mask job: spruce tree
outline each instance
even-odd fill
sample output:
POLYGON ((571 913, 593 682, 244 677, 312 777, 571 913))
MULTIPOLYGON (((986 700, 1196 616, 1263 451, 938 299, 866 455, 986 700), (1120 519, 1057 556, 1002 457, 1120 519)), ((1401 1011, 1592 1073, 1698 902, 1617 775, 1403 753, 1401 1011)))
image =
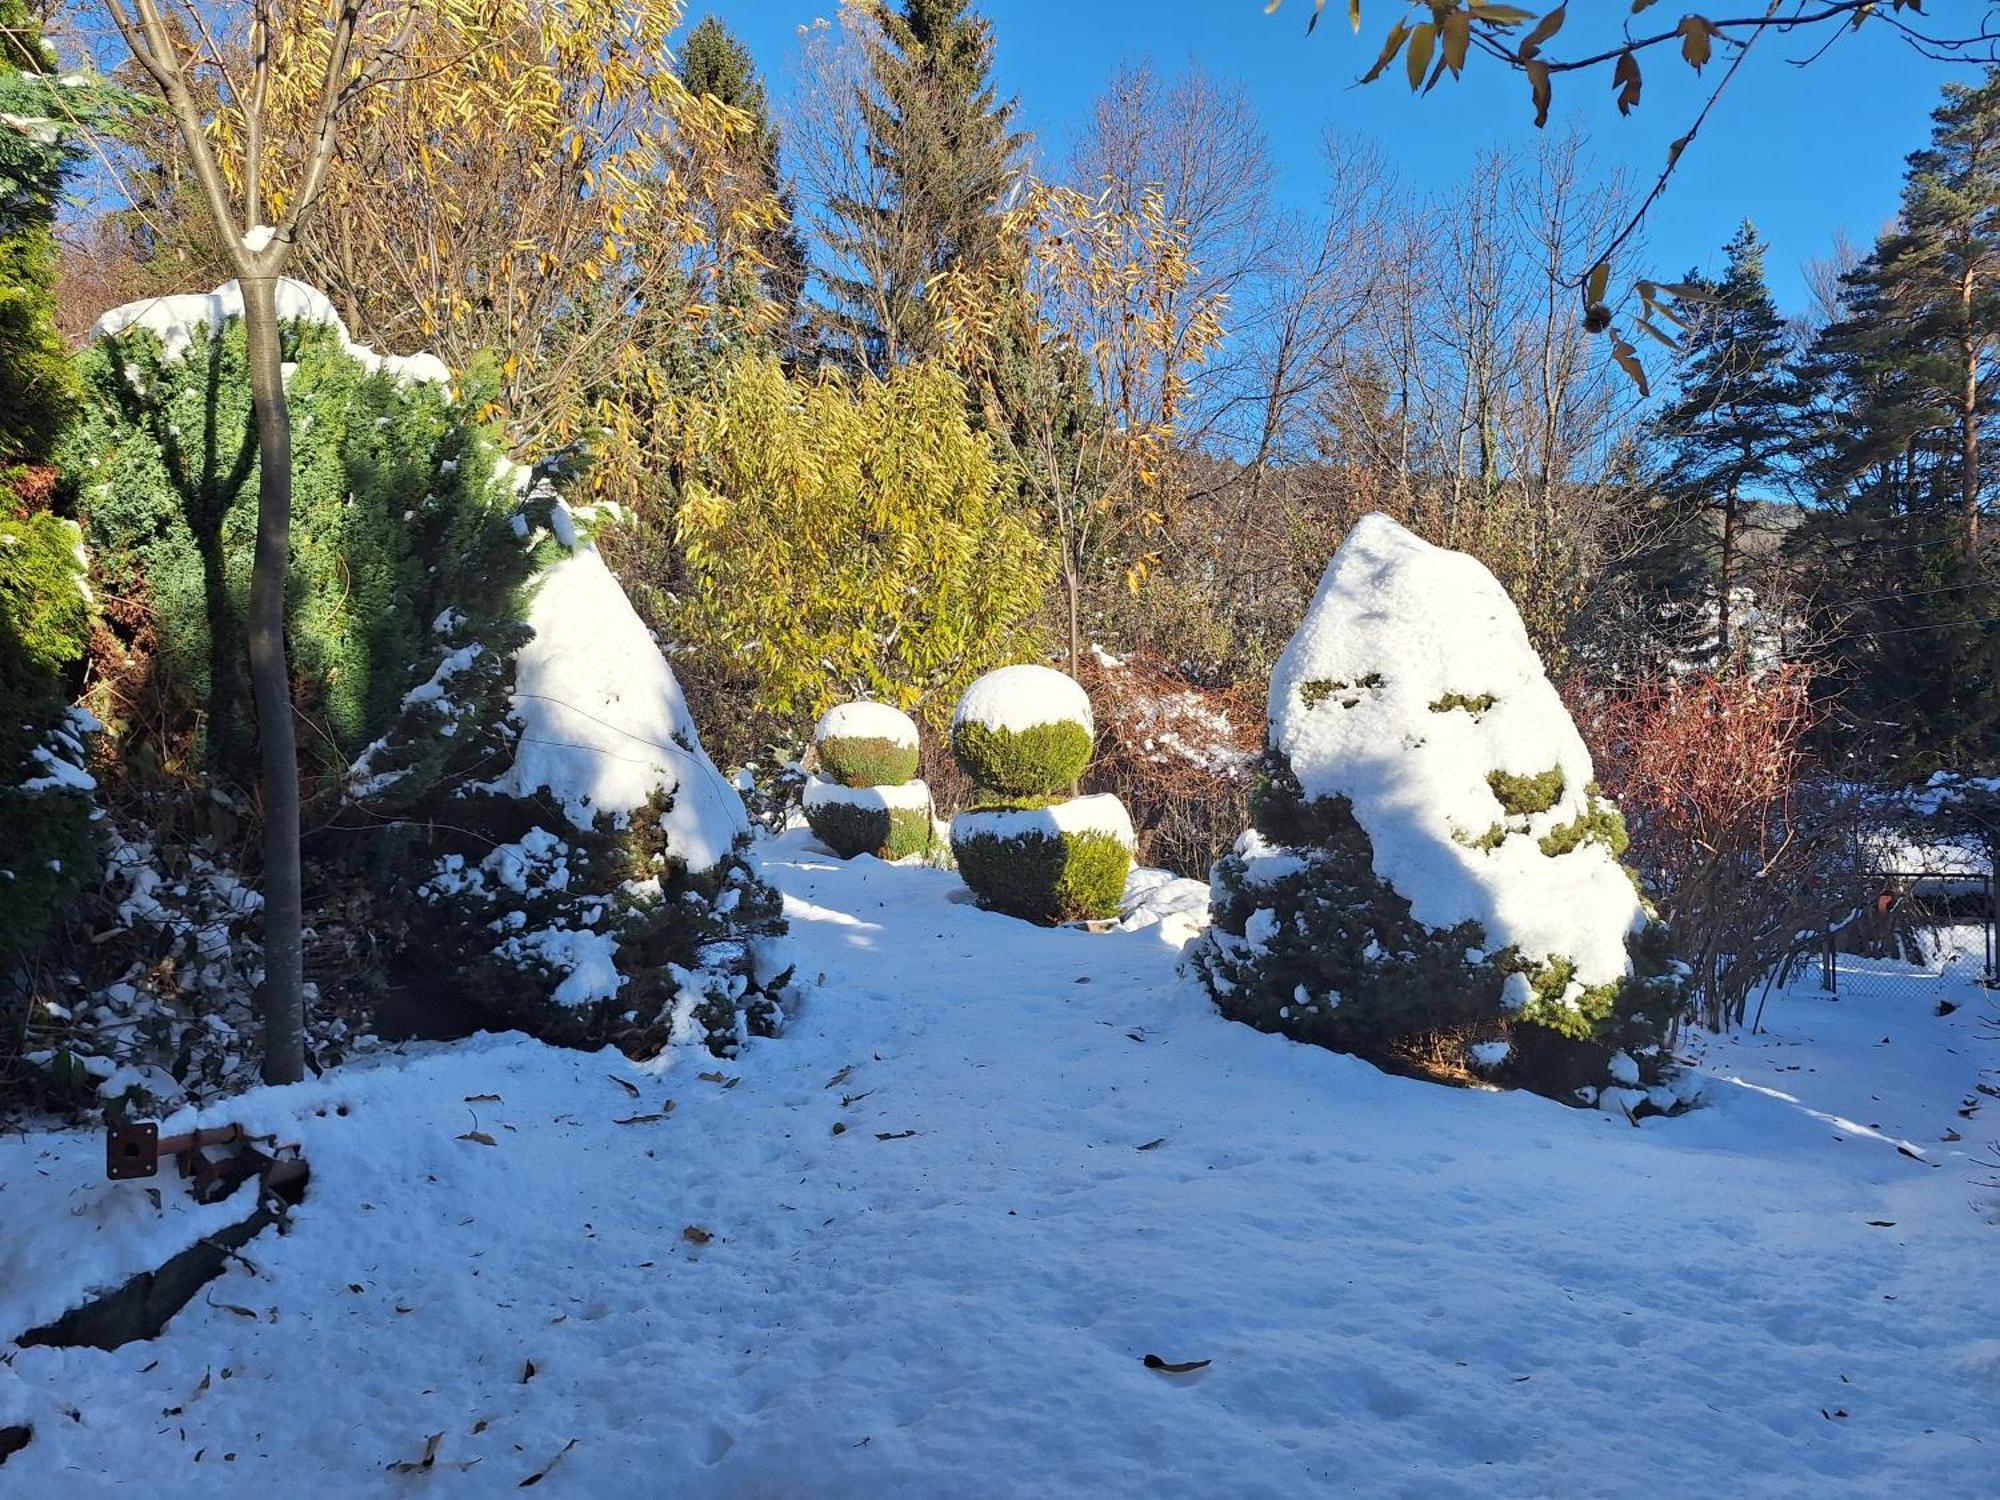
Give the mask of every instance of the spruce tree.
POLYGON ((1758 496, 1777 488, 1797 437, 1799 401, 1791 367, 1792 341, 1765 284, 1763 243, 1746 220, 1726 247, 1726 269, 1719 279, 1690 275, 1701 295, 1689 299, 1698 311, 1687 333, 1673 401, 1654 418, 1654 433, 1664 452, 1663 490, 1678 523, 1668 547, 1655 561, 1670 596, 1693 585, 1696 600, 1713 607, 1713 635, 1702 609, 1691 656, 1728 663, 1744 646, 1733 634, 1737 594, 1744 586, 1744 542, 1758 496))
POLYGON ((878 5, 869 51, 870 86, 859 99, 870 167, 882 187, 869 203, 846 198, 829 205, 840 227, 828 233, 829 247, 849 271, 826 276, 833 298, 826 320, 855 357, 881 373, 894 363, 936 352, 939 332, 923 297, 928 281, 948 268, 976 269, 989 264, 999 251, 999 207, 1026 136, 1011 129, 1016 103, 999 100, 991 78, 993 47, 991 26, 962 0, 905 0, 899 11, 878 5))
POLYGON ((1823 578, 1834 665, 1827 681, 1839 694, 1838 726, 1878 737, 1898 768, 1911 772, 1982 765, 2000 755, 2000 624, 1994 621, 1991 550, 1981 547, 1980 522, 2000 400, 1991 364, 2000 352, 2000 73, 1974 87, 1948 85, 1933 118, 1932 144, 1909 158, 1899 220, 1846 280, 1841 316, 1821 334, 1803 364, 1802 381, 1819 392, 1820 410, 1809 472, 1820 506, 1797 540, 1823 578))
MULTIPOLYGON (((678 58, 678 77, 692 94, 711 96, 750 115, 754 126, 744 148, 745 164, 753 179, 750 191, 775 195, 782 211, 782 222, 757 234, 754 246, 762 263, 758 273, 763 293, 781 309, 780 328, 789 334, 796 326, 807 275, 807 248, 796 226, 795 196, 780 167, 780 134, 771 120, 767 92, 749 49, 711 14, 690 32, 678 58)), ((712 218, 727 212, 728 204, 710 203, 712 218)))

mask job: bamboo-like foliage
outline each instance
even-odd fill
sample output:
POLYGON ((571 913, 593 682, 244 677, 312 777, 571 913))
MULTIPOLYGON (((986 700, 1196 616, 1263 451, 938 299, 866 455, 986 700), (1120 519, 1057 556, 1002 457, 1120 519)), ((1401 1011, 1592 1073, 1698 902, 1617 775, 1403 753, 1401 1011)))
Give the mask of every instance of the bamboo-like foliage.
POLYGON ((1161 192, 1150 187, 1125 200, 1108 184, 1096 194, 1030 179, 1003 224, 1004 258, 977 272, 949 270, 931 282, 926 296, 938 304, 949 347, 1029 500, 1043 515, 1057 546, 1066 604, 1071 669, 1081 664, 1083 598, 1091 579, 1108 567, 1121 568, 1129 587, 1140 588, 1158 556, 1147 543, 1165 527, 1176 490, 1171 474, 1178 423, 1189 394, 1190 376, 1222 341, 1225 295, 1190 293, 1196 277, 1185 226, 1168 215, 1161 192))

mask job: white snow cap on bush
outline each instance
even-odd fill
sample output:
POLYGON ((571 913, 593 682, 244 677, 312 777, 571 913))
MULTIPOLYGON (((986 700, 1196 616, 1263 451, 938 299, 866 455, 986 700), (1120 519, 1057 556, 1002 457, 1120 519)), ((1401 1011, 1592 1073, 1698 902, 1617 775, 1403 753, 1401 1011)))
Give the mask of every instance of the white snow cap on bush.
POLYGON ((1616 981, 1630 969, 1624 938, 1647 920, 1631 883, 1607 849, 1592 840, 1556 857, 1542 854, 1539 839, 1584 814, 1592 769, 1588 751, 1552 686, 1505 590, 1478 560, 1425 542, 1385 516, 1374 513, 1357 522, 1327 568, 1309 610, 1274 668, 1269 701, 1271 746, 1285 757, 1309 798, 1345 797, 1372 843, 1374 871, 1409 901, 1418 921, 1442 929, 1471 918, 1483 925, 1489 950, 1515 945, 1532 961, 1568 956, 1584 986, 1616 981), (1561 770, 1564 788, 1555 804, 1489 850, 1473 844, 1497 824, 1518 828, 1487 783, 1489 772, 1534 776, 1554 768, 1561 770))
POLYGON ((814 776, 808 779, 803 794, 803 803, 808 808, 837 804, 875 810, 901 810, 928 811, 931 805, 931 795, 925 782, 918 778, 896 785, 853 788, 838 782, 814 776))
MULTIPOLYGON (((239 285, 234 279, 206 294, 190 293, 147 298, 113 308, 100 316, 90 332, 93 340, 140 328, 152 331, 160 338, 166 360, 182 359, 197 326, 215 332, 229 319, 243 317, 244 305, 239 285)), ((276 284, 277 311, 281 320, 322 324, 337 330, 346 352, 372 371, 385 371, 398 380, 411 383, 449 383, 451 373, 441 360, 426 352, 407 356, 384 355, 354 342, 329 298, 306 283, 280 277, 276 284)))
POLYGON ((830 739, 881 739, 899 746, 917 747, 920 743, 918 728, 909 715, 886 704, 868 701, 855 701, 837 705, 826 711, 816 723, 813 735, 815 744, 830 739))
POLYGON ((512 714, 522 731, 513 765, 490 789, 524 797, 546 788, 580 830, 602 812, 624 819, 658 790, 670 792, 673 804, 665 820, 669 852, 697 872, 714 867, 749 826, 742 800, 705 754, 673 670, 593 545, 586 540, 542 575, 526 619, 535 633, 516 658, 512 714))
POLYGON ((1117 795, 1096 793, 1041 808, 1020 809, 1002 808, 961 812, 951 820, 954 841, 978 836, 1005 839, 1035 834, 1053 838, 1065 834, 1102 833, 1112 837, 1129 849, 1135 848, 1135 833, 1128 811, 1117 795))
POLYGON ((1019 732, 1042 725, 1065 722, 1078 723, 1094 735, 1094 722, 1088 696, 1075 680, 1062 672, 1042 665, 1022 664, 1001 668, 981 676, 966 689, 955 710, 953 724, 977 723, 989 729, 1019 732))

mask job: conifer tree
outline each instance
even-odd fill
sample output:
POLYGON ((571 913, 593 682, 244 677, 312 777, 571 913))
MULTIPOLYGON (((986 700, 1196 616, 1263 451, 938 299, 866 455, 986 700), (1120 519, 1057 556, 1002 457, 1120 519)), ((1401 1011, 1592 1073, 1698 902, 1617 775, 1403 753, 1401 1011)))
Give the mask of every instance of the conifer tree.
POLYGON ((897 362, 938 352, 941 333, 924 297, 927 283, 946 269, 978 270, 998 254, 1000 206, 1026 137, 1012 129, 1015 103, 999 100, 991 79, 993 40, 990 23, 970 10, 969 0, 905 0, 898 11, 878 3, 868 54, 870 82, 859 101, 870 163, 880 188, 866 203, 852 198, 833 203, 829 247, 846 270, 827 275, 833 302, 826 319, 855 356, 880 373, 897 362))
MULTIPOLYGON (((789 331, 796 324, 807 275, 807 249, 796 226, 794 194, 780 171, 780 134, 771 120, 767 91, 749 49, 712 14, 691 31, 678 57, 678 76, 692 94, 711 96, 750 115, 755 127, 742 147, 751 181, 749 195, 776 197, 783 220, 754 237, 764 295, 780 308, 780 327, 789 331)), ((707 197, 712 243, 726 243, 726 237, 715 231, 713 220, 730 212, 732 206, 720 197, 731 185, 711 180, 697 187, 707 197)))
POLYGON ((1931 145, 1910 156, 1898 223, 1846 279, 1841 315, 1819 338, 1803 363, 1802 381, 1820 394, 1809 474, 1821 508, 1797 539, 1821 577, 1835 666, 1825 679, 1841 693, 1837 726, 1878 737, 1904 772, 1975 766, 2000 756, 2000 624, 1993 620, 1994 567, 1979 530, 2000 405, 1994 360, 2000 353, 2000 73, 1973 87, 1949 84, 1934 116, 1931 145))
POLYGON ((1765 284, 1763 243, 1746 220, 1726 247, 1726 270, 1718 280, 1692 273, 1687 282, 1701 294, 1687 299, 1695 309, 1673 400, 1655 419, 1654 430, 1664 455, 1663 487, 1681 525, 1655 562, 1670 595, 1692 588, 1699 600, 1713 602, 1714 633, 1691 642, 1695 659, 1711 656, 1726 664, 1742 646, 1732 635, 1736 596, 1743 585, 1743 542, 1757 496, 1778 486, 1798 433, 1799 402, 1791 368, 1792 341, 1765 284))

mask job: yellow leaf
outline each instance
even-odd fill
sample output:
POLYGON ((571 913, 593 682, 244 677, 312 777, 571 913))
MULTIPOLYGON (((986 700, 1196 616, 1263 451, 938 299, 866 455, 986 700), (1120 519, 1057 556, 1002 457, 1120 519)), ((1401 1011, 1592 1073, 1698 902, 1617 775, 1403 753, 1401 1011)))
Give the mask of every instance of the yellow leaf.
POLYGON ((1410 87, 1413 92, 1421 87, 1434 47, 1436 29, 1431 23, 1422 23, 1413 28, 1405 55, 1406 72, 1410 87))

